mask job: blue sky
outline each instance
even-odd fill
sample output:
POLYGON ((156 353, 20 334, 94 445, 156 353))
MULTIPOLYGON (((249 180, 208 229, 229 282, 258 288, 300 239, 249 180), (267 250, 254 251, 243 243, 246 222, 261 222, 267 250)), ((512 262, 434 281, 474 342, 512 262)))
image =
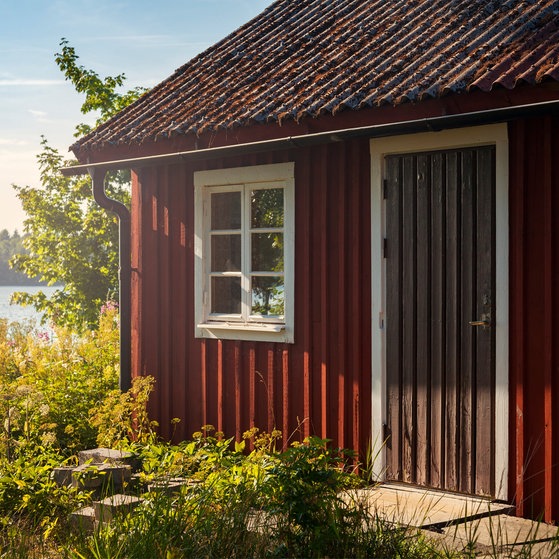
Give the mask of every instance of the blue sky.
POLYGON ((167 77, 179 66, 265 9, 273 0, 0 0, 0 229, 21 230, 24 216, 11 184, 39 186, 36 158, 42 135, 65 156, 69 155, 67 148, 73 141, 74 126, 81 122, 91 122, 95 117, 80 114, 82 99, 64 79, 54 60, 61 38, 66 38, 80 56, 79 63, 103 76, 126 73, 126 89, 138 86, 152 87, 167 77))

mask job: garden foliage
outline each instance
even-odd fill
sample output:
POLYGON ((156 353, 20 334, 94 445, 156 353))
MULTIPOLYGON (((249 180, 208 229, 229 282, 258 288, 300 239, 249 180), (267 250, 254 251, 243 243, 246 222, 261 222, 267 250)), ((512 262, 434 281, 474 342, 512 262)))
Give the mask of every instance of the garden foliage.
POLYGON ((441 556, 419 535, 412 537, 404 530, 388 525, 370 512, 358 498, 352 496, 352 490, 363 482, 355 475, 353 457, 338 449, 332 448, 328 441, 317 437, 310 437, 282 448, 281 432, 261 433, 256 428, 246 432, 242 441, 236 441, 206 425, 188 441, 175 445, 159 442, 137 444, 128 440, 128 448, 133 448, 143 457, 145 482, 172 480, 181 475, 190 481, 177 493, 151 492, 140 507, 105 526, 72 550, 69 557, 76 559, 124 558, 133 559, 223 558, 376 557, 411 559, 441 556))
POLYGON ((389 526, 377 518, 353 495, 353 489, 363 483, 355 473, 355 456, 331 446, 328 440, 312 437, 285 442, 280 432, 262 433, 252 427, 239 442, 206 425, 189 440, 174 444, 158 439, 156 425, 148 416, 148 399, 154 387, 151 377, 136 379, 130 391, 122 394, 117 387, 118 353, 117 311, 114 305, 104 305, 98 329, 77 335, 63 329, 46 331, 23 325, 0 323, 0 556, 7 559, 48 557, 70 559, 135 559, 309 557, 391 557, 408 558, 439 557, 421 537, 410 537, 406 531, 389 526), (92 495, 80 489, 55 485, 52 475, 55 466, 74 463, 77 451, 99 445, 131 450, 140 458, 143 465, 135 491, 145 499, 133 512, 119 516, 90 533, 71 531, 68 524, 69 512, 91 502, 92 495), (177 477, 187 481, 177 493, 165 489, 177 477))
POLYGON ((38 329, 31 324, 10 323, 0 319, 0 521, 9 522, 16 517, 25 518, 30 525, 42 525, 47 532, 86 496, 57 487, 52 478, 53 468, 73 459, 77 451, 96 446, 97 429, 90 421, 90 413, 118 383, 118 331, 116 306, 108 304, 101 316, 98 329, 78 336, 63 328, 51 330, 38 329))

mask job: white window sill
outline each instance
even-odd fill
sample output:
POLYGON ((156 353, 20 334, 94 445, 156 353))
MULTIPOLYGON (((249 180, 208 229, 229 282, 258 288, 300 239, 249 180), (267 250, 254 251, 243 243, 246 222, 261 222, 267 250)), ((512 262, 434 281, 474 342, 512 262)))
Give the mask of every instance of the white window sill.
POLYGON ((254 324, 246 323, 224 322, 209 322, 197 324, 195 337, 204 338, 255 341, 267 341, 285 343, 293 343, 293 336, 286 329, 285 324, 268 324, 260 323, 254 324))
POLYGON ((254 324, 248 323, 226 322, 209 322, 207 323, 202 323, 197 325, 198 328, 215 329, 237 330, 241 330, 269 332, 280 332, 285 329, 285 324, 268 324, 258 323, 254 324))

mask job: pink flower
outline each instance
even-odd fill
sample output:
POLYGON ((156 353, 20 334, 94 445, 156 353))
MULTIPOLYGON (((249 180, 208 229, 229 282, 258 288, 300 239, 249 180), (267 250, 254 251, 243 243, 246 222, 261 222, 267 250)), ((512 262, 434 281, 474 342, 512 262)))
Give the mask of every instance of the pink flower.
POLYGON ((39 332, 37 335, 38 339, 45 342, 49 342, 50 341, 50 337, 47 331, 43 332, 39 332))
POLYGON ((115 311, 118 310, 118 303, 114 301, 108 301, 102 305, 100 311, 101 315, 103 315, 109 312, 115 311))

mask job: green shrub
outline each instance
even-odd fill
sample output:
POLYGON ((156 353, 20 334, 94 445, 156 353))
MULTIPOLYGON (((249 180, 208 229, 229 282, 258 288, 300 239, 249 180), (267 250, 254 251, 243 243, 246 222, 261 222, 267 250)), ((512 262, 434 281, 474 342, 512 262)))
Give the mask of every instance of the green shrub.
POLYGON ((73 559, 124 558, 129 559, 221 558, 334 557, 421 559, 442 556, 420 536, 389 525, 372 514, 365 504, 349 498, 346 491, 361 482, 352 472, 353 457, 331 447, 328 440, 311 437, 284 450, 276 449, 279 433, 261 434, 255 429, 245 433, 244 440, 236 443, 206 425, 192 440, 176 445, 153 441, 146 445, 138 445, 137 450, 143 453, 147 477, 166 479, 182 474, 194 480, 175 495, 160 493, 145 494, 146 501, 132 513, 115 520, 75 547, 69 556, 73 559), (244 453, 249 438, 253 450, 244 453))
POLYGON ((361 483, 353 472, 355 457, 344 451, 332 448, 328 440, 313 437, 280 449, 281 432, 261 433, 256 428, 247 431, 239 442, 207 425, 189 440, 175 445, 157 439, 156 424, 148 417, 147 404, 154 384, 151 377, 135 379, 131 390, 123 394, 117 390, 118 354, 118 333, 115 307, 106 306, 98 330, 78 337, 65 330, 56 330, 53 336, 27 325, 0 324, 0 556, 9 558, 50 556, 74 559, 137 559, 303 557, 393 557, 412 559, 439 556, 422 538, 390 526, 375 518, 363 504, 349 500, 347 490, 361 483), (91 534, 72 535, 66 528, 67 513, 83 504, 90 496, 75 489, 57 487, 52 478, 52 469, 65 461, 73 461, 76 451, 97 445, 134 450, 143 460, 142 482, 167 482, 178 476, 190 480, 178 494, 150 493, 134 512, 114 519, 91 534))
POLYGON ((99 405, 90 410, 90 423, 97 431, 96 442, 99 446, 104 447, 123 449, 128 449, 135 445, 147 445, 157 440, 156 429, 157 423, 149 419, 147 408, 149 396, 153 388, 154 380, 152 376, 133 378, 131 389, 123 393, 116 388, 105 393, 103 400, 99 405))
POLYGON ((57 449, 65 456, 70 456, 78 450, 92 446, 96 443, 97 430, 89 421, 90 410, 101 403, 108 392, 118 386, 119 340, 116 308, 108 306, 100 318, 98 331, 89 331, 78 337, 69 330, 58 328, 51 332, 0 321, 0 418, 4 427, 0 455, 10 454, 6 446, 18 440, 18 445, 41 441, 57 449))
POLYGON ((118 329, 116 308, 109 304, 101 315, 98 330, 86 332, 79 337, 64 329, 49 331, 37 329, 31 324, 10 324, 0 319, 0 519, 4 522, 25 522, 27 526, 41 527, 43 534, 52 531, 59 522, 63 523, 68 512, 80 504, 87 496, 71 489, 58 487, 52 478, 53 468, 71 460, 77 451, 94 446, 98 429, 88 421, 91 408, 98 406, 108 392, 116 386, 118 379, 118 329))

